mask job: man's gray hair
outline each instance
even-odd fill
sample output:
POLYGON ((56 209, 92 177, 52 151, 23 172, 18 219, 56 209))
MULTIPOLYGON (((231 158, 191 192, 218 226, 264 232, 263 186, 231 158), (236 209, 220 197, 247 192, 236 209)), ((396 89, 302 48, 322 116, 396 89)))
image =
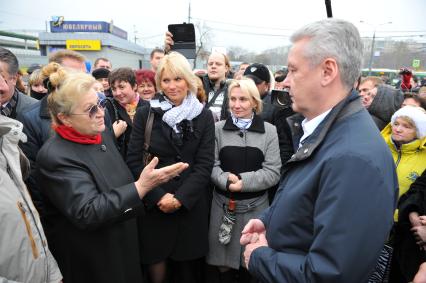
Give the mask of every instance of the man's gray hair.
POLYGON ((19 65, 17 57, 9 50, 4 48, 0 47, 0 61, 8 65, 8 69, 7 71, 9 75, 13 75, 12 76, 17 74, 19 70, 19 65))
POLYGON ((324 20, 318 21, 307 25, 296 31, 290 38, 291 42, 294 43, 305 38, 310 38, 309 42, 304 50, 305 56, 313 66, 320 64, 323 60, 330 57, 335 59, 338 65, 342 83, 349 89, 353 88, 355 81, 359 78, 361 71, 363 52, 363 47, 358 29, 351 23, 340 19, 329 18, 324 20))

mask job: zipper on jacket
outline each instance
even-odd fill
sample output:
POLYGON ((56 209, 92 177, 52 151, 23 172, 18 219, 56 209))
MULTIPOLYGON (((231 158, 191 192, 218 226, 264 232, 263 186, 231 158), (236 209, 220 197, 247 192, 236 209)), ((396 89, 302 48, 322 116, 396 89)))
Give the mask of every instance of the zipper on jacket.
POLYGON ((33 255, 34 259, 37 259, 39 256, 39 252, 37 248, 36 243, 34 239, 30 224, 26 216, 26 210, 24 207, 22 202, 18 201, 17 204, 18 208, 21 213, 23 219, 25 223, 26 229, 29 237, 33 255))
POLYGON ((396 162, 396 166, 397 168, 401 159, 401 150, 399 149, 397 149, 398 157, 396 162))

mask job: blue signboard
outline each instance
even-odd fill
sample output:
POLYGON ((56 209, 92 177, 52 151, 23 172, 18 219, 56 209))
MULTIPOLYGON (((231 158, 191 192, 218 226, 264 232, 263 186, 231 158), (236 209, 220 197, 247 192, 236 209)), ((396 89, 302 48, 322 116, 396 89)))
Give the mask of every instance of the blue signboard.
POLYGON ((103 32, 108 33, 109 31, 109 23, 105 22, 89 21, 64 21, 57 26, 56 27, 55 22, 52 21, 50 22, 51 32, 103 32))
POLYGON ((50 29, 52 33, 71 32, 92 32, 111 33, 119 37, 127 40, 127 32, 109 23, 100 21, 50 21, 50 29))

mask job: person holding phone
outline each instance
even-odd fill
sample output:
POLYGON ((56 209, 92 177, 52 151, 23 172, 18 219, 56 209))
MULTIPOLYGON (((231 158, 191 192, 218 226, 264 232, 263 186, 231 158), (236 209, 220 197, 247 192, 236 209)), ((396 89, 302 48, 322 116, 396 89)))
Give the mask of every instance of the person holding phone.
MULTIPOLYGON (((207 103, 205 104, 205 108, 210 109, 213 115, 215 122, 226 119, 230 116, 227 89, 227 75, 231 68, 229 58, 225 54, 218 52, 212 52, 209 57, 207 63, 207 74, 202 77, 204 89, 207 96, 207 103)), ((165 51, 168 52, 174 44, 172 32, 167 31, 165 41, 165 51)))

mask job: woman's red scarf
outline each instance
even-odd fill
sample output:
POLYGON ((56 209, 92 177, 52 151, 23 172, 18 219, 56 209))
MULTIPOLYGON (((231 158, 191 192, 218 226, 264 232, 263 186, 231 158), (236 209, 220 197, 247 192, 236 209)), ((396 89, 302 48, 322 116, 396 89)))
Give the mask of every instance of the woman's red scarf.
POLYGON ((63 138, 70 141, 81 144, 100 144, 102 139, 100 133, 95 135, 88 135, 82 134, 77 131, 71 127, 70 127, 63 125, 52 125, 52 128, 63 138))

